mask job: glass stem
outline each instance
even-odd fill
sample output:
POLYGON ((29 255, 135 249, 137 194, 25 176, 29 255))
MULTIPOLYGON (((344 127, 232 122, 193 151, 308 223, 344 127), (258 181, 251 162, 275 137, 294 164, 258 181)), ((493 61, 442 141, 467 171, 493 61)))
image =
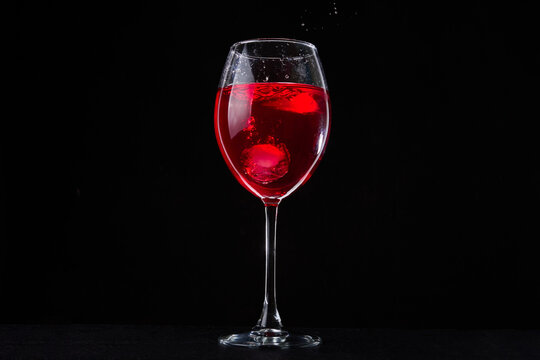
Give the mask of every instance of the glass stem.
POLYGON ((265 203, 266 226, 265 247, 265 294, 262 312, 257 324, 253 329, 252 334, 260 336, 282 336, 287 334, 283 329, 276 302, 276 232, 278 208, 278 203, 265 203))

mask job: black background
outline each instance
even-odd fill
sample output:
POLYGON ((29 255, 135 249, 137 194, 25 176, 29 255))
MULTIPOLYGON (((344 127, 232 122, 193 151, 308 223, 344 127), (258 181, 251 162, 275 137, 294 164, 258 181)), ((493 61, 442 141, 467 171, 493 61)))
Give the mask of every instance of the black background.
POLYGON ((254 37, 289 37, 311 41, 318 47, 330 89, 333 111, 331 136, 326 155, 310 181, 280 205, 278 240, 278 302, 285 325, 323 327, 538 327, 540 319, 540 256, 538 252, 540 205, 537 92, 536 17, 528 3, 458 2, 343 1, 325 2, 141 2, 118 3, 78 2, 59 4, 19 2, 15 18, 16 50, 11 54, 16 64, 4 70, 16 76, 3 122, 0 179, 0 322, 155 323, 252 326, 258 317, 263 298, 263 204, 237 184, 220 155, 213 133, 213 107, 217 85, 230 44, 254 37))

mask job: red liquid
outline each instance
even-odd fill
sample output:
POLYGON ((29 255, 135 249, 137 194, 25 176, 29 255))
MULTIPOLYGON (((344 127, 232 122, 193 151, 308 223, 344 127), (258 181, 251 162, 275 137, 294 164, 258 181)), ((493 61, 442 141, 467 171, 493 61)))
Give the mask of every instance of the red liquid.
POLYGON ((287 83, 251 83, 231 86, 219 89, 217 94, 215 112, 215 129, 220 149, 230 169, 241 184, 252 193, 266 200, 283 198, 306 181, 311 176, 323 153, 327 141, 330 123, 329 99, 326 90, 310 85, 287 83))

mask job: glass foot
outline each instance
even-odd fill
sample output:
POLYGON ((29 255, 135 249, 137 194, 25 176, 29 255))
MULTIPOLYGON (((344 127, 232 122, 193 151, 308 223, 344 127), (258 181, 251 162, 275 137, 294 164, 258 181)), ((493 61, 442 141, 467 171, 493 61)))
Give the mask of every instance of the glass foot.
POLYGON ((252 348, 260 348, 264 347, 273 348, 299 348, 314 347, 320 345, 321 341, 320 337, 308 335, 300 335, 290 334, 284 331, 277 334, 273 333, 266 333, 259 331, 252 331, 250 332, 227 335, 219 338, 219 343, 224 345, 233 346, 238 346, 252 348))

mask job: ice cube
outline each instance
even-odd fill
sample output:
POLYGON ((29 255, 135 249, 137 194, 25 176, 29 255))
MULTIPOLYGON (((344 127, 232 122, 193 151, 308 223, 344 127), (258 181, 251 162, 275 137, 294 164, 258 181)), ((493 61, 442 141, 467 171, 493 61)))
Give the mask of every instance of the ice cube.
POLYGON ((308 93, 302 92, 302 93, 291 95, 287 97, 276 98, 268 101, 265 105, 273 107, 280 110, 303 114, 315 112, 319 110, 319 106, 316 100, 308 93))
POLYGON ((277 180, 286 175, 289 169, 290 156, 285 144, 281 143, 277 145, 269 144, 257 144, 242 151, 241 156, 241 163, 245 173, 246 174, 255 181, 263 184, 267 184, 277 180))

